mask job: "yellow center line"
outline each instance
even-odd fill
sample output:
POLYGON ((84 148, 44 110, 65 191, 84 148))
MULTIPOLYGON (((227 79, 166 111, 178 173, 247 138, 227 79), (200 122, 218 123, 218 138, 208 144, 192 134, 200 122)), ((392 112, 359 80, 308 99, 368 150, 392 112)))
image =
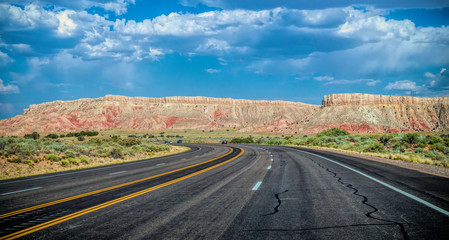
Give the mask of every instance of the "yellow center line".
POLYGON ((148 180, 163 176, 180 171, 202 165, 226 156, 230 154, 234 151, 232 148, 228 147, 231 150, 227 153, 221 156, 199 163, 178 169, 163 173, 145 178, 113 186, 93 191, 73 196, 61 199, 46 203, 26 208, 7 213, 1 214, 0 219, 6 218, 12 216, 27 212, 46 207, 73 200, 103 192, 123 187, 142 182, 148 180))
POLYGON ((232 158, 223 162, 193 173, 161 184, 155 186, 150 188, 139 191, 135 193, 124 196, 101 204, 79 211, 56 219, 22 230, 2 237, 0 237, 0 240, 7 239, 15 239, 20 237, 52 226, 69 220, 101 209, 124 201, 153 191, 195 176, 205 172, 223 165, 234 160, 242 155, 245 151, 241 148, 238 148, 242 151, 239 154, 232 158))

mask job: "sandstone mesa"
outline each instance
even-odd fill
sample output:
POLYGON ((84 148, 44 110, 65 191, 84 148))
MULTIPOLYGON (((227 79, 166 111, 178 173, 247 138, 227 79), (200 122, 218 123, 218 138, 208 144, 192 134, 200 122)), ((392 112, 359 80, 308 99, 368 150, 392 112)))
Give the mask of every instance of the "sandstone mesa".
POLYGON ((273 132, 289 134, 313 134, 329 128, 338 127, 352 132, 363 133, 405 132, 418 131, 449 131, 449 97, 424 98, 420 97, 376 95, 364 94, 332 94, 324 96, 322 105, 314 105, 297 102, 279 101, 267 101, 239 100, 228 98, 194 97, 169 97, 161 98, 129 97, 108 95, 94 99, 80 99, 72 101, 57 101, 32 105, 22 114, 9 119, 0 120, 0 135, 21 135, 35 131, 40 132, 69 132, 85 130, 138 129, 142 130, 185 129, 210 130, 235 128, 242 132, 273 132))

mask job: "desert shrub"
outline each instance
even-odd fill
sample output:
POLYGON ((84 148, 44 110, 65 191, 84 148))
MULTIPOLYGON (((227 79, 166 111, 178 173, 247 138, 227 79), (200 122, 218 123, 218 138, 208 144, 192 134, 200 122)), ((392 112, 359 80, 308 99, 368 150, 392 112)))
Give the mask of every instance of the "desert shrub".
POLYGON ((61 160, 63 161, 60 161, 60 165, 64 167, 69 167, 70 165, 69 161, 65 160, 61 160))
POLYGON ((79 165, 79 161, 77 159, 69 157, 68 159, 67 157, 67 159, 70 164, 79 165))
POLYGON ((68 157, 69 158, 74 158, 80 155, 79 154, 79 153, 71 149, 67 149, 69 150, 64 151, 64 155, 68 157))
POLYGON ((52 142, 46 146, 46 149, 50 149, 55 151, 56 152, 64 152, 67 147, 63 144, 60 142, 52 142))
POLYGON ((48 135, 44 137, 46 138, 57 139, 59 136, 56 134, 48 134, 48 135))
POLYGON ((24 137, 27 138, 31 138, 36 140, 40 138, 40 135, 36 132, 34 132, 30 134, 25 134, 24 137))
POLYGON ((123 158, 124 156, 122 149, 117 147, 115 147, 108 153, 108 157, 109 156, 113 158, 123 158))
POLYGON ((432 150, 444 151, 443 150, 444 147, 443 144, 440 142, 436 143, 435 143, 431 145, 430 145, 429 149, 432 150))
POLYGON ((29 165, 30 167, 34 167, 34 165, 33 161, 29 160, 25 160, 25 164, 29 165))
POLYGON ((347 130, 343 130, 339 128, 333 128, 321 132, 316 135, 317 137, 326 136, 342 136, 349 135, 348 131, 347 130))
POLYGON ((443 141, 440 137, 436 136, 435 137, 431 137, 429 141, 430 144, 442 143, 443 141))
POLYGON ((407 133, 407 134, 403 136, 402 140, 407 143, 412 144, 417 144, 419 142, 418 135, 417 133, 407 133))
POLYGON ((419 147, 418 146, 415 150, 415 153, 422 153, 423 152, 423 148, 419 147))
POLYGON ((47 159, 51 161, 58 161, 59 159, 60 158, 56 155, 54 154, 50 154, 46 156, 47 159))
POLYGON ((21 161, 21 159, 19 158, 13 158, 11 159, 7 159, 8 162, 16 163, 20 163, 21 161))
POLYGON ((449 147, 443 146, 441 151, 445 154, 446 154, 447 157, 449 154, 449 147))
POLYGON ((80 158, 80 162, 83 164, 88 164, 89 162, 87 158, 83 156, 81 157, 80 158))
POLYGON ((254 142, 254 140, 250 137, 246 137, 248 138, 233 138, 230 142, 230 143, 243 144, 253 144, 254 142))
POLYGON ((128 137, 130 138, 121 139, 119 142, 120 145, 128 147, 136 145, 140 145, 142 142, 141 140, 135 137, 128 137))
POLYGON ((367 152, 383 152, 385 151, 385 147, 381 144, 377 143, 373 143, 375 144, 372 144, 364 148, 364 151, 367 152))
POLYGON ((7 145, 7 140, 4 138, 0 138, 0 150, 4 150, 6 145, 7 145))

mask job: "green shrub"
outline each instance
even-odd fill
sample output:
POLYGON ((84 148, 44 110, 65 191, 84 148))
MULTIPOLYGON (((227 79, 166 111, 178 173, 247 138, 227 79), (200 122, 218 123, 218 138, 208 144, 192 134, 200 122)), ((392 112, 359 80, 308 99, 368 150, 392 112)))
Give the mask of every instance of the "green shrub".
POLYGON ((246 137, 248 138, 233 138, 230 142, 230 143, 243 144, 253 144, 254 142, 254 140, 250 137, 246 137))
POLYGON ((45 138, 57 139, 59 136, 56 134, 48 134, 45 138))
POLYGON ((78 141, 84 141, 85 139, 86 138, 82 135, 81 135, 77 137, 78 141))
POLYGON ((422 153, 423 152, 423 148, 419 147, 418 146, 415 150, 415 153, 422 153))
POLYGON ((440 137, 436 136, 434 137, 432 137, 429 142, 431 144, 442 143, 443 141, 440 137))
POLYGON ((366 152, 383 152, 385 151, 385 147, 381 144, 377 143, 375 143, 370 145, 363 150, 366 152))
POLYGON ((20 163, 21 161, 21 159, 19 158, 13 158, 11 159, 7 159, 8 162, 16 163, 20 163))
POLYGON ((78 151, 75 151, 71 149, 67 149, 69 150, 64 151, 64 155, 67 157, 74 158, 78 156, 79 156, 79 155, 78 151))
POLYGON ((81 163, 86 164, 90 163, 89 162, 87 158, 83 156, 81 157, 80 158, 81 163))
POLYGON ((51 161, 58 161, 59 159, 60 158, 56 155, 54 154, 50 154, 46 156, 47 159, 51 161))
POLYGON ((344 136, 349 135, 348 131, 347 130, 343 130, 339 128, 333 128, 321 132, 316 135, 317 137, 326 136, 335 136, 333 137, 340 136, 344 136))
POLYGON ((25 163, 31 167, 34 167, 34 165, 33 161, 29 160, 26 160, 25 163))
POLYGON ((435 143, 431 145, 430 145, 429 149, 430 147, 430 150, 434 150, 443 151, 444 146, 443 146, 441 142, 437 142, 439 143, 435 143))
POLYGON ((80 162, 74 158, 70 158, 70 157, 67 159, 70 164, 79 165, 80 162))
POLYGON ((129 137, 125 139, 121 139, 119 142, 120 145, 128 147, 136 145, 140 145, 142 143, 141 140, 135 137, 129 137))
POLYGON ((412 144, 417 144, 418 142, 418 134, 416 133, 407 133, 407 134, 403 136, 402 140, 407 143, 412 144))
POLYGON ((61 160, 63 161, 60 161, 60 165, 64 167, 69 167, 70 165, 69 161, 65 160, 61 160))
POLYGON ((40 135, 36 132, 34 132, 30 134, 25 134, 24 137, 27 138, 31 138, 36 140, 40 138, 40 135))
POLYGON ((116 147, 112 149, 108 154, 110 157, 118 159, 116 158, 123 158, 124 156, 123 152, 121 148, 116 147))

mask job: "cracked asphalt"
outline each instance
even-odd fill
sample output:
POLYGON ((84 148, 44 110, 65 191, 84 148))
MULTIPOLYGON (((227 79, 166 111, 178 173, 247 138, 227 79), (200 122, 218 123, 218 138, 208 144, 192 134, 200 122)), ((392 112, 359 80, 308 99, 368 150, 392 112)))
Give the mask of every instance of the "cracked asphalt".
MULTIPOLYGON (((21 237, 25 239, 243 239, 449 239, 449 217, 360 174, 319 156, 327 158, 373 177, 445 210, 449 210, 449 179, 431 175, 383 163, 345 156, 340 154, 278 146, 266 146, 236 145, 244 150, 243 155, 228 163, 179 182, 46 228, 21 237), (254 188, 257 182, 262 182, 258 188, 254 188)), ((27 188, 41 188, 0 197, 0 208, 2 213, 121 183, 199 163, 226 153, 227 147, 208 145, 193 145, 195 150, 185 154, 120 166, 116 166, 112 169, 102 168, 92 171, 39 179, 10 183, 0 182, 0 193, 27 188)), ((86 204, 90 201, 101 202, 101 198, 107 195, 109 199, 122 197, 133 192, 132 187, 125 190, 114 190, 112 195, 103 193, 73 201, 73 206, 86 204)), ((72 202, 51 206, 54 217, 63 216, 72 202)), ((12 224, 11 228, 26 228, 29 223, 12 224)), ((14 221, 31 217, 32 211, 29 216, 16 215, 14 221)), ((48 221, 50 217, 39 219, 35 222, 48 221)), ((7 223, 9 219, 1 219, 0 224, 7 223)), ((146 185, 138 183, 140 189, 146 185)), ((165 181, 161 178, 158 183, 165 181)), ((44 208, 36 211, 48 210, 44 208)))

